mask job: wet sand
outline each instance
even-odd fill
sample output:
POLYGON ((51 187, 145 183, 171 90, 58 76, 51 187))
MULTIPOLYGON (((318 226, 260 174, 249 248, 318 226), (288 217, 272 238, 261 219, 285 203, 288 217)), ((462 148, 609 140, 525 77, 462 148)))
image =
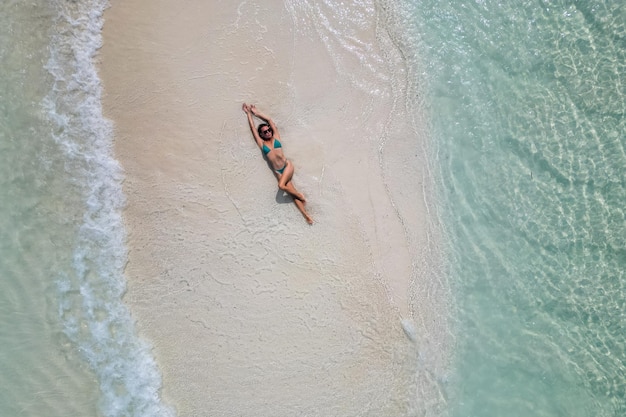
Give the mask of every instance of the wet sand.
MULTIPOLYGON (((306 18, 306 10, 287 9, 281 1, 252 2, 113 0, 105 15, 104 42, 100 57, 106 115, 115 122, 115 152, 125 171, 124 188, 128 201, 124 216, 129 236, 128 290, 125 297, 141 334, 151 345, 163 377, 163 398, 182 416, 408 416, 427 405, 436 410, 445 402, 438 390, 438 382, 418 362, 426 357, 434 368, 441 366, 442 344, 441 285, 427 280, 431 247, 423 170, 414 119, 406 119, 389 67, 398 68, 399 53, 388 50, 367 67, 349 51, 334 51, 310 33, 321 33, 293 16, 306 18), (250 101, 275 120, 280 130, 285 154, 295 165, 294 183, 306 196, 315 224, 308 226, 289 197, 278 191, 275 177, 252 138, 240 104, 250 101)), ((383 43, 373 18, 369 25, 359 26, 356 45, 375 57, 383 43)))

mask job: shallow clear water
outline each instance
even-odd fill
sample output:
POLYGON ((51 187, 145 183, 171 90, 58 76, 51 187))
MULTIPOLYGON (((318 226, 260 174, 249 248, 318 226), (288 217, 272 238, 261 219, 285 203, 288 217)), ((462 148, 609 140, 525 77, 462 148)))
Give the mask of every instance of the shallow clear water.
POLYGON ((626 342, 624 336, 626 289, 625 144, 626 9, 618 1, 530 1, 510 3, 483 1, 447 3, 424 1, 414 8, 421 40, 420 50, 429 90, 428 99, 440 176, 441 213, 449 244, 449 274, 455 292, 457 349, 450 389, 452 416, 622 416, 626 411, 626 342))
POLYGON ((73 415, 169 415, 170 411, 161 404, 156 394, 161 379, 147 347, 135 337, 131 318, 121 301, 124 284, 122 272, 126 256, 120 213, 123 202, 120 169, 111 156, 110 124, 101 116, 100 85, 92 59, 100 41, 101 17, 105 2, 89 1, 78 3, 40 1, 36 2, 5 2, 0 5, 0 184, 0 226, 4 234, 0 247, 0 310, 2 314, 0 325, 0 373, 3 377, 0 393, 0 415, 73 415))

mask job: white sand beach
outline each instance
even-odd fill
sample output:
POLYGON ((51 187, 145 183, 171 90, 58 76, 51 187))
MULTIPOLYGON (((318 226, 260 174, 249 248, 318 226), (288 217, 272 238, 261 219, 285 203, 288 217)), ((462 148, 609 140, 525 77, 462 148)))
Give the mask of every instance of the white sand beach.
POLYGON ((242 2, 151 0, 113 0, 105 15, 104 45, 99 56, 106 114, 115 123, 115 153, 125 171, 124 190, 128 199, 124 216, 129 236, 128 290, 124 299, 135 318, 140 336, 150 343, 163 378, 162 397, 182 416, 378 416, 433 415, 445 405, 436 375, 442 375, 447 359, 446 288, 437 278, 438 254, 434 219, 430 218, 424 120, 416 115, 403 57, 382 27, 381 10, 359 3, 345 6, 345 14, 305 3, 289 5, 277 0, 242 2), (250 102, 274 119, 280 130, 285 154, 295 165, 294 183, 306 196, 315 225, 307 225, 290 198, 278 190, 274 175, 254 142, 240 105, 250 102))

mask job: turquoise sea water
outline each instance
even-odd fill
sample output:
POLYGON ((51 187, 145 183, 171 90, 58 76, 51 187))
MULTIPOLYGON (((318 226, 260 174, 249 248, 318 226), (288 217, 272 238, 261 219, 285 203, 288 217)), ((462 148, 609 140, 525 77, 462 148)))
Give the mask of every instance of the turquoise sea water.
POLYGON ((60 416, 81 415, 126 416, 166 416, 172 414, 159 400, 160 377, 147 346, 135 337, 131 317, 120 300, 125 285, 122 273, 126 259, 125 236, 120 217, 123 201, 120 168, 111 155, 111 125, 101 116, 100 85, 92 58, 101 41, 102 12, 106 2, 96 0, 75 2, 41 0, 31 2, 7 1, 0 3, 0 224, 3 239, 0 243, 0 416, 60 416))
POLYGON ((531 1, 509 2, 481 1, 421 1, 413 7, 421 40, 420 53, 428 86, 436 164, 439 173, 440 209, 449 247, 448 260, 450 280, 455 296, 455 358, 449 388, 451 416, 622 416, 626 414, 626 216, 626 144, 626 8, 621 1, 531 1))
MULTIPOLYGON (((413 62, 432 124, 432 163, 438 187, 437 206, 445 230, 448 279, 454 294, 454 359, 447 377, 441 377, 451 416, 623 416, 626 412, 626 296, 625 137, 626 9, 617 1, 591 1, 449 2, 411 0, 400 2, 402 30, 409 32, 403 53, 413 62)), ((132 320, 120 300, 124 288, 125 234, 119 214, 123 205, 120 168, 111 153, 111 125, 101 116, 100 85, 92 60, 99 43, 105 1, 89 0, 78 2, 36 0, 0 2, 0 224, 3 236, 0 246, 0 415, 58 416, 79 415, 128 416, 168 416, 174 414, 159 398, 160 376, 147 346, 135 336, 132 320)), ((378 10, 387 9, 387 2, 379 1, 378 10)))

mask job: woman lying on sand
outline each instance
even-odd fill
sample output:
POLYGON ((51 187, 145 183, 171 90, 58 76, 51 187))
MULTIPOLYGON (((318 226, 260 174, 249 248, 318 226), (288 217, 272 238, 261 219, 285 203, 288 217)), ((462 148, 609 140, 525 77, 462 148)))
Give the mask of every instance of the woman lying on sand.
POLYGON ((291 181, 294 173, 294 168, 292 162, 286 159, 283 153, 278 131, 273 121, 256 109, 255 105, 249 105, 244 102, 242 109, 246 113, 250 128, 257 144, 269 161, 274 169, 274 173, 278 181, 278 187, 292 196, 297 207, 305 218, 308 224, 312 224, 313 220, 307 212, 305 206, 306 201, 303 194, 297 191, 291 181), (256 128, 253 115, 265 122, 256 128))

